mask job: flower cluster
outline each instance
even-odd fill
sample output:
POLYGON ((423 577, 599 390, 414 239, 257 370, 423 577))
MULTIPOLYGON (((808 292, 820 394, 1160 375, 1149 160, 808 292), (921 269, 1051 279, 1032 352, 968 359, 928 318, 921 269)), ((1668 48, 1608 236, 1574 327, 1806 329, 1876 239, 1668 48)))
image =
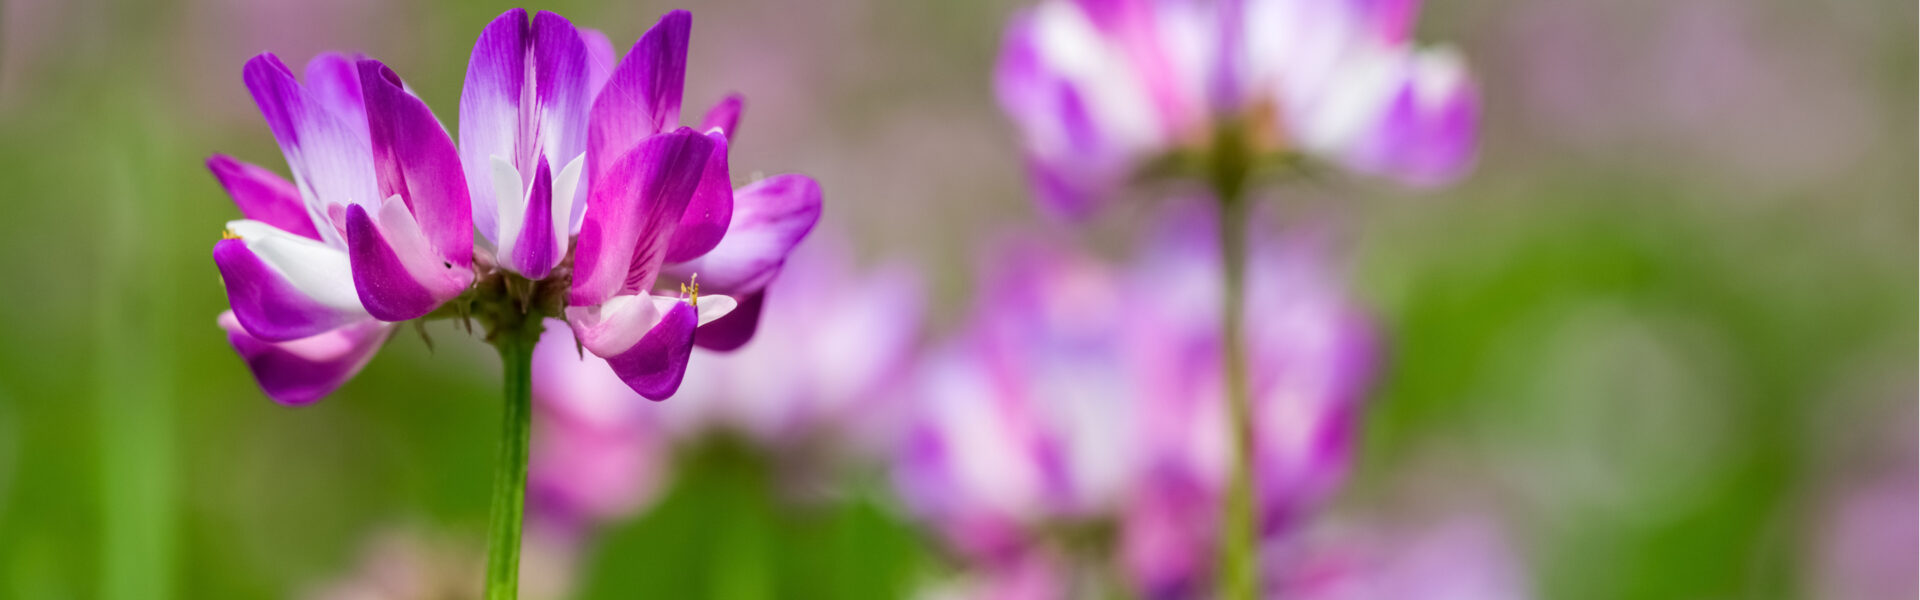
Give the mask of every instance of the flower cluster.
POLYGON ((564 317, 580 346, 601 357, 632 391, 657 401, 676 392, 693 346, 734 347, 752 334, 763 289, 818 219, 822 195, 816 182, 802 175, 778 175, 734 189, 729 178, 728 149, 743 103, 731 96, 707 112, 698 130, 679 125, 691 20, 685 11, 669 12, 621 58, 603 34, 575 27, 557 14, 514 9, 487 25, 475 45, 460 103, 459 144, 392 70, 375 60, 339 54, 321 54, 306 67, 304 83, 274 54, 259 55, 245 66, 245 81, 285 155, 293 180, 222 155, 208 162, 245 217, 230 223, 213 251, 232 307, 219 321, 269 397, 286 404, 306 404, 331 392, 359 371, 399 322, 425 318, 478 317, 494 329, 515 323, 538 328, 542 317, 564 317), (731 314, 739 298, 754 308, 731 314))
MULTIPOLYGON (((995 261, 982 287, 991 291, 963 336, 929 359, 895 471, 901 494, 963 556, 988 568, 1021 568, 1037 556, 1093 550, 1126 567, 1130 586, 1151 597, 1187 597, 1207 587, 1230 458, 1219 346, 1217 237, 1204 207, 1182 207, 1132 269, 1116 271, 1092 259, 1040 243, 1014 244, 995 261)), ((1251 333, 1258 482, 1261 530, 1272 537, 1292 530, 1335 490, 1347 467, 1350 442, 1377 352, 1370 323, 1346 298, 1311 235, 1254 248, 1247 305, 1260 314, 1251 333)))
POLYGON ((1284 163, 1310 158, 1414 184, 1441 184, 1463 173, 1477 149, 1478 96, 1473 83, 1453 50, 1416 50, 1409 39, 1419 0, 1045 0, 1016 18, 1005 39, 995 77, 999 101, 1020 128, 1036 195, 1053 211, 1076 216, 1092 212, 1115 188, 1175 154, 1213 155, 1209 160, 1284 163))

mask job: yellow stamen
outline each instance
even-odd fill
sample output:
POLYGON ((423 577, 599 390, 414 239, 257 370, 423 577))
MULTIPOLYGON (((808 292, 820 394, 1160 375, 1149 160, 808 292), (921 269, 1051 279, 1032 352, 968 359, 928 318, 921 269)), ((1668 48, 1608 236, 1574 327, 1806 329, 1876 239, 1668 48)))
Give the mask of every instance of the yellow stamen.
POLYGON ((699 288, 697 281, 697 273, 691 276, 689 283, 681 283, 680 290, 683 295, 686 295, 691 306, 697 308, 698 304, 699 288))
POLYGON ((229 229, 222 229, 221 238, 223 240, 242 239, 241 236, 229 229))

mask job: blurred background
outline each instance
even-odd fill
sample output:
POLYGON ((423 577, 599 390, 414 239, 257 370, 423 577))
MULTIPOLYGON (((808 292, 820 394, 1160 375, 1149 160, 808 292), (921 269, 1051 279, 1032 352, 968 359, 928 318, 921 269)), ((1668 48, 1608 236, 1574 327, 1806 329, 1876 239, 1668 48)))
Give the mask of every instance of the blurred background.
MULTIPOLYGON (((1468 509, 1499 520, 1540 598, 1911 598, 1916 556, 1916 5, 1897 0, 1429 0, 1417 36, 1460 46, 1485 90, 1484 148, 1477 171, 1460 185, 1430 194, 1345 182, 1307 182, 1281 191, 1288 207, 1338 221, 1354 256, 1356 295, 1382 319, 1391 355, 1365 424, 1358 469, 1332 511, 1388 522, 1468 509)), ((295 598, 352 573, 398 536, 402 554, 478 555, 496 444, 498 367, 490 349, 449 326, 397 336, 358 378, 320 404, 289 410, 263 398, 213 322, 226 303, 209 251, 236 210, 201 163, 216 150, 283 171, 279 152, 239 78, 246 57, 272 50, 297 67, 319 50, 358 50, 385 61, 451 124, 475 35, 510 4, 466 1, 3 0, 0 13, 0 250, 9 256, 0 292, 0 578, 0 598, 295 598)), ((680 5, 648 1, 542 3, 626 47, 666 9, 694 10, 687 104, 692 112, 735 90, 748 100, 732 163, 741 171, 810 173, 827 191, 825 226, 865 266, 900 260, 919 267, 927 301, 924 340, 950 333, 975 295, 973 265, 997 231, 1038 228, 1125 257, 1149 212, 1120 210, 1085 228, 1047 224, 1026 195, 1014 131, 993 104, 989 79, 1005 19, 1021 2, 727 1, 680 5)), ((606 529, 575 590, 583 597, 819 597, 903 597, 943 570, 940 557, 873 480, 860 492, 792 506, 776 490, 784 465, 717 442, 686 453, 644 514, 606 529)))

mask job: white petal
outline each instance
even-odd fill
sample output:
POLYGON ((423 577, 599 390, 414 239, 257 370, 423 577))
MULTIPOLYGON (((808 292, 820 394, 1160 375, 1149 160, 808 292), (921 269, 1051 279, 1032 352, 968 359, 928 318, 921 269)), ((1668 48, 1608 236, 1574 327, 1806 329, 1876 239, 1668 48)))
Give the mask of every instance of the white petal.
POLYGON ((348 255, 343 251, 306 237, 286 232, 260 221, 237 220, 226 223, 226 228, 239 237, 260 260, 278 273, 299 292, 328 307, 356 312, 364 312, 353 281, 348 255))

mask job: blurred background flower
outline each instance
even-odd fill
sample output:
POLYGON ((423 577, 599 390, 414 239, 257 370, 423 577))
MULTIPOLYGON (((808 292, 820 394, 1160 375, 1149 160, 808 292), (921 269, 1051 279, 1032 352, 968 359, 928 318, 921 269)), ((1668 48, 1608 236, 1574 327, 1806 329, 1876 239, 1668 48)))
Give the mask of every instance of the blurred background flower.
MULTIPOLYGON (((1412 38, 1451 42, 1475 69, 1483 105, 1479 166, 1459 185, 1412 200, 1370 181, 1308 181, 1265 202, 1287 220, 1327 223, 1334 247, 1351 249, 1350 294, 1373 313, 1385 348, 1346 484, 1327 502, 1334 524, 1380 538, 1417 537, 1456 514, 1497 516, 1497 535, 1537 597, 1578 599, 1912 597, 1914 541, 1873 535, 1903 528, 1870 508, 1914 504, 1898 478, 1914 472, 1915 284, 1915 4, 1891 1, 1428 0, 1412 38)), ((326 49, 379 55, 451 126, 473 37, 509 4, 419 0, 374 3, 15 1, 0 6, 0 177, 14 200, 0 209, 0 249, 25 258, 7 266, 0 355, 0 598, 248 598, 293 596, 356 571, 371 541, 397 522, 471 541, 483 530, 496 424, 491 354, 448 323, 429 326, 435 347, 404 330, 329 401, 291 410, 264 400, 210 320, 225 300, 205 251, 233 209, 200 162, 215 149, 255 164, 276 165, 278 153, 235 74, 248 56, 271 49, 295 65, 326 49)), ((819 231, 839 231, 856 274, 910 264, 925 292, 923 339, 954 339, 979 296, 970 267, 997 230, 1040 222, 1018 154, 1020 135, 997 108, 990 83, 1006 20, 1031 2, 721 1, 697 5, 687 105, 705 107, 736 91, 750 100, 731 163, 813 175, 831 200, 819 231)), ((580 597, 628 598, 637 587, 676 597, 899 598, 935 581, 986 579, 959 573, 871 473, 850 475, 833 501, 796 505, 781 498, 779 469, 743 450, 675 454, 645 509, 601 525, 572 589, 580 597)), ((1121 265, 1159 213, 1149 201, 1118 204, 1085 227, 1042 230, 1042 236, 1121 265)), ((548 8, 601 28, 622 49, 674 4, 568 0, 548 8)))

